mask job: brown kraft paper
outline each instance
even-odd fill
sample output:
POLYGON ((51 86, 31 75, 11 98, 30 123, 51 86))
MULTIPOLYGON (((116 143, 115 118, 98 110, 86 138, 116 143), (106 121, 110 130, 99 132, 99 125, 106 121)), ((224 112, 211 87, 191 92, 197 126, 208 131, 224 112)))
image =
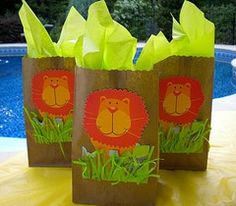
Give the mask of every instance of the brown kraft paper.
MULTIPOLYGON (((82 157, 82 146, 86 148, 89 152, 93 152, 95 149, 89 137, 84 128, 83 123, 86 100, 88 96, 95 91, 107 89, 125 89, 135 93, 141 97, 144 102, 149 115, 149 121, 140 139, 139 143, 148 145, 155 146, 153 158, 159 158, 158 137, 157 139, 158 132, 157 121, 158 108, 155 106, 158 101, 158 86, 157 88, 158 77, 157 73, 153 71, 144 71, 140 72, 126 71, 103 71, 82 69, 78 68, 76 71, 76 86, 75 109, 75 113, 73 125, 72 158, 72 161, 82 157)), ((80 166, 73 163, 72 165, 73 177, 73 202, 84 204, 107 205, 127 205, 131 206, 144 205, 155 205, 155 203, 157 192, 157 179, 152 177, 149 178, 147 184, 125 183, 121 182, 113 186, 110 181, 100 181, 88 179, 84 179, 82 176, 82 170, 80 166)), ((157 173, 158 165, 154 172, 157 173)))
MULTIPOLYGON (((42 144, 36 143, 34 135, 34 131, 32 126, 25 112, 25 124, 27 136, 28 157, 29 165, 33 167, 38 166, 56 167, 57 166, 66 166, 66 167, 71 165, 71 142, 62 142, 60 147, 59 143, 42 144), (63 157, 62 148, 64 152, 64 156, 63 157)), ((24 92, 24 106, 29 112, 34 112, 38 114, 39 112, 39 108, 37 108, 33 102, 32 91, 32 81, 35 75, 42 73, 40 72, 55 71, 62 71, 60 70, 71 72, 74 77, 74 72, 75 62, 73 58, 62 58, 58 57, 42 58, 36 59, 23 57, 23 70, 24 92)), ((42 97, 42 94, 38 95, 41 102, 42 97)), ((73 95, 73 90, 71 94, 73 95)))
MULTIPOLYGON (((157 64, 153 67, 159 72, 160 78, 160 82, 164 79, 174 76, 191 78, 198 81, 200 83, 202 91, 204 98, 203 104, 202 104, 196 117, 196 120, 204 120, 208 119, 210 124, 211 117, 212 99, 213 82, 213 78, 214 58, 192 57, 187 57, 173 56, 157 64)), ((205 140, 203 146, 202 152, 196 153, 161 153, 160 155, 162 160, 160 162, 160 169, 169 169, 192 170, 206 170, 207 166, 207 162, 209 146, 208 139, 209 141, 209 135, 207 135, 205 140)))

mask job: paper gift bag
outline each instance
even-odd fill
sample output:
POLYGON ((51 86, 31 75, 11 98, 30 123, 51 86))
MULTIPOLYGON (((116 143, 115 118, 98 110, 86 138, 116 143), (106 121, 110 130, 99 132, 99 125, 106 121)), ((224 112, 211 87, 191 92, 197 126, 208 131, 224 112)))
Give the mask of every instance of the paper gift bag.
POLYGON ((155 67, 160 73, 160 97, 159 104, 160 130, 160 146, 161 156, 160 167, 164 169, 174 169, 197 170, 205 170, 207 166, 207 158, 209 147, 209 140, 212 100, 213 76, 214 58, 173 56, 168 58, 165 60, 156 64, 155 67))
POLYGON ((58 42, 53 42, 50 36, 45 28, 26 2, 22 0, 22 5, 19 11, 19 16, 22 23, 27 44, 27 58, 23 58, 24 89, 25 115, 28 148, 29 162, 29 166, 69 166, 71 158, 72 115, 73 109, 74 81, 74 69, 75 65, 74 54, 74 47, 77 41, 84 33, 85 20, 77 11, 73 6, 68 13, 66 20, 62 28, 58 42))
POLYGON ((71 148, 72 126, 73 98, 74 98, 74 72, 75 62, 73 58, 62 58, 58 57, 42 58, 25 58, 23 60, 23 71, 24 93, 25 122, 27 137, 29 166, 70 166, 71 160, 71 148))
POLYGON ((158 135, 158 109, 156 105, 158 101, 158 74, 154 71, 118 71, 114 70, 110 71, 94 70, 78 68, 76 71, 76 87, 72 150, 73 190, 73 201, 76 203, 82 203, 100 205, 155 205, 156 194, 157 190, 157 176, 159 151, 157 133, 158 135))

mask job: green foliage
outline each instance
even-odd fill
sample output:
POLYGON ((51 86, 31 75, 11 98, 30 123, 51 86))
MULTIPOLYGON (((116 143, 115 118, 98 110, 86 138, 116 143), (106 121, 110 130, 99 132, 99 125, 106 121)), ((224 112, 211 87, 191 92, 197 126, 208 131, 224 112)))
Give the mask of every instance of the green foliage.
POLYGON ((100 151, 98 150, 91 153, 87 152, 87 150, 83 147, 83 154, 84 152, 82 159, 74 160, 73 163, 81 166, 82 170, 82 177, 85 179, 91 179, 99 181, 105 180, 106 181, 111 181, 113 185, 122 182, 133 182, 138 184, 143 183, 147 183, 149 177, 153 177, 157 178, 160 176, 155 173, 157 167, 157 163, 158 159, 151 159, 155 147, 150 147, 146 145, 142 145, 140 146, 136 146, 132 152, 127 152, 120 155, 116 153, 110 154, 108 158, 105 151, 100 151))
MULTIPOLYGON (((140 40, 146 40, 152 34, 156 34, 159 30, 163 31, 169 40, 171 39, 171 35, 172 19, 170 13, 171 13, 178 19, 180 9, 184 0, 110 0, 106 0, 107 5, 115 20, 127 27, 132 34, 140 40)), ((236 44, 236 31, 235 26, 236 7, 235 0, 190 0, 198 7, 205 12, 207 18, 216 24, 216 43, 236 44)), ((50 31, 53 41, 57 41, 63 24, 70 7, 74 5, 85 18, 87 17, 87 12, 89 5, 98 0, 42 0, 38 1, 32 0, 26 0, 32 9, 43 23, 53 24, 54 26, 50 31)), ((20 34, 23 30, 18 27, 19 20, 15 18, 10 19, 9 14, 16 14, 18 11, 21 5, 18 0, 7 1, 9 0, 2 0, 0 3, 0 15, 3 31, 0 31, 0 41, 7 42, 20 42, 20 34), (6 31, 4 29, 5 25, 10 23, 8 21, 15 21, 11 23, 16 36, 12 36, 10 30, 6 31), (5 19, 5 15, 7 15, 8 19, 5 19)))
MULTIPOLYGON (((99 0, 70 0, 68 6, 67 10, 68 10, 72 7, 70 6, 74 6, 85 19, 87 18, 89 6, 93 3, 99 0)), ((110 12, 112 12, 114 7, 114 5, 116 1, 117 0, 105 0, 105 1, 110 12)))
POLYGON ((6 43, 23 42, 23 39, 20 34, 22 33, 22 28, 21 23, 17 15, 13 15, 9 13, 6 13, 3 18, 0 15, 0 43, 2 42, 6 43))
POLYGON ((158 9, 156 22, 161 32, 162 31, 164 33, 168 40, 171 40, 172 38, 172 16, 169 14, 171 14, 177 19, 178 19, 179 13, 183 3, 183 0, 167 0, 169 1, 163 0, 158 0, 158 9))
POLYGON ((1 0, 0 3, 0 15, 4 15, 6 12, 10 12, 14 13, 15 9, 15 5, 18 1, 19 3, 19 0, 10 0, 12 1, 6 0, 1 0))
POLYGON ((160 132, 159 131, 160 141, 160 151, 164 153, 196 153, 201 152, 203 148, 203 144, 210 132, 210 127, 207 119, 206 121, 205 121, 196 121, 191 124, 191 126, 181 126, 183 127, 178 126, 170 125, 167 131, 164 132, 162 128, 160 132))
POLYGON ((145 40, 149 37, 151 33, 156 33, 157 29, 156 28, 155 20, 156 10, 157 9, 156 5, 155 0, 117 0, 115 4, 114 5, 112 14, 113 18, 127 28, 131 33, 134 36, 140 40, 145 40))
POLYGON ((216 43, 231 44, 236 44, 236 4, 224 4, 220 5, 217 5, 203 6, 202 9, 205 13, 206 17, 212 21, 215 25, 216 31, 215 35, 216 43))
POLYGON ((88 13, 88 9, 91 4, 97 1, 98 0, 71 0, 68 7, 68 11, 71 7, 72 6, 74 6, 85 19, 87 18, 88 13))
POLYGON ((68 5, 68 0, 60 0, 60 2, 59 2, 56 0, 42 0, 38 1, 32 0, 27 0, 27 2, 32 9, 36 14, 38 16, 47 21, 45 23, 56 24, 60 18, 65 19, 66 15, 66 12, 65 12, 68 5))
POLYGON ((117 0, 105 0, 108 8, 111 13, 114 11, 114 6, 117 0))

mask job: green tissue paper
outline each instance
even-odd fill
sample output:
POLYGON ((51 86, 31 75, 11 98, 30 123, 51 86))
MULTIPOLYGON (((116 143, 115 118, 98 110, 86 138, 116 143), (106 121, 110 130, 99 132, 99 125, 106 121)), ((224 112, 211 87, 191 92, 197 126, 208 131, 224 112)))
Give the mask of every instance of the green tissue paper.
POLYGON ((71 7, 66 20, 63 26, 58 43, 56 45, 60 51, 61 55, 61 56, 70 57, 74 57, 74 47, 78 39, 79 38, 84 34, 85 26, 85 20, 78 12, 74 7, 71 7))
POLYGON ((150 70, 152 69, 154 64, 158 62, 163 60, 171 55, 171 50, 169 41, 166 38, 162 32, 159 32, 156 36, 152 35, 151 36, 148 40, 141 53, 139 58, 138 59, 136 64, 135 67, 138 70, 150 70))
POLYGON ((105 1, 99 1, 92 4, 89 8, 87 21, 85 25, 85 32, 83 38, 80 38, 77 43, 75 48, 76 60, 78 66, 80 67, 92 69, 100 69, 109 70, 116 69, 118 70, 133 69, 133 59, 136 52, 137 39, 132 36, 127 29, 112 19, 112 18, 107 8, 105 1))
POLYGON ((127 29, 117 22, 112 19, 104 0, 97 1, 89 7, 87 22, 72 6, 64 25, 58 43, 53 43, 46 30, 25 1, 24 1, 19 13, 24 29, 26 39, 28 46, 28 56, 34 58, 60 56, 67 57, 75 57, 77 66, 90 69, 113 70, 153 70, 153 65, 171 56, 185 56, 210 57, 214 57, 214 24, 206 19, 201 11, 191 2, 185 1, 180 12, 180 24, 173 16, 172 40, 170 43, 161 31, 156 35, 151 35, 143 49, 137 63, 133 65, 133 59, 136 53, 137 39, 133 37, 127 29))
POLYGON ((182 7, 180 14, 180 23, 173 17, 172 37, 172 41, 168 42, 163 33, 161 32, 156 36, 152 35, 147 42, 142 51, 135 67, 137 70, 144 69, 148 70, 152 69, 153 65, 171 56, 185 56, 208 57, 214 57, 214 30, 215 32, 214 24, 205 18, 203 13, 192 3, 188 1, 185 1, 182 7))
POLYGON ((22 6, 19 12, 20 19, 22 23, 27 44, 27 56, 32 58, 51 57, 59 56, 62 57, 74 57, 74 46, 77 40, 84 32, 84 27, 85 21, 81 15, 77 12, 75 8, 72 7, 68 15, 62 30, 58 43, 54 43, 51 39, 48 33, 37 17, 28 5, 24 0, 22 0, 22 6))
POLYGON ((214 34, 215 28, 213 23, 208 20, 204 17, 204 13, 197 8, 194 4, 188 1, 185 1, 182 7, 180 14, 180 24, 173 18, 172 38, 171 45, 172 55, 183 56, 209 57, 214 57, 214 34))

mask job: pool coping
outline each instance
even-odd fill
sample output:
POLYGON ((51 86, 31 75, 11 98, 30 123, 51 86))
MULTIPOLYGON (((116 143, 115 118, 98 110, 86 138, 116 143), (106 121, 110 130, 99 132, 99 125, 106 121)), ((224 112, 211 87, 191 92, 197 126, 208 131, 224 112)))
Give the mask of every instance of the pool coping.
POLYGON ((215 49, 219 49, 226 50, 235 51, 236 53, 236 45, 230 45, 216 44, 215 47, 215 49))
POLYGON ((22 48, 22 47, 26 48, 27 46, 27 44, 25 43, 2 43, 4 44, 0 44, 0 48, 11 47, 11 48, 14 47, 18 47, 22 48))
MULTIPOLYGON (((0 44, 0 57, 10 57, 21 56, 25 56, 27 52, 27 44, 25 43, 3 43, 5 44, 0 44)), ((232 59, 236 58, 236 45, 228 45, 216 44, 215 47, 215 59, 219 62, 221 62, 230 63, 232 59)), ((138 42, 137 47, 138 48, 142 48, 144 47, 146 43, 144 42, 138 42)), ((137 52, 134 59, 136 59, 140 54, 140 52, 141 51, 137 52)))

